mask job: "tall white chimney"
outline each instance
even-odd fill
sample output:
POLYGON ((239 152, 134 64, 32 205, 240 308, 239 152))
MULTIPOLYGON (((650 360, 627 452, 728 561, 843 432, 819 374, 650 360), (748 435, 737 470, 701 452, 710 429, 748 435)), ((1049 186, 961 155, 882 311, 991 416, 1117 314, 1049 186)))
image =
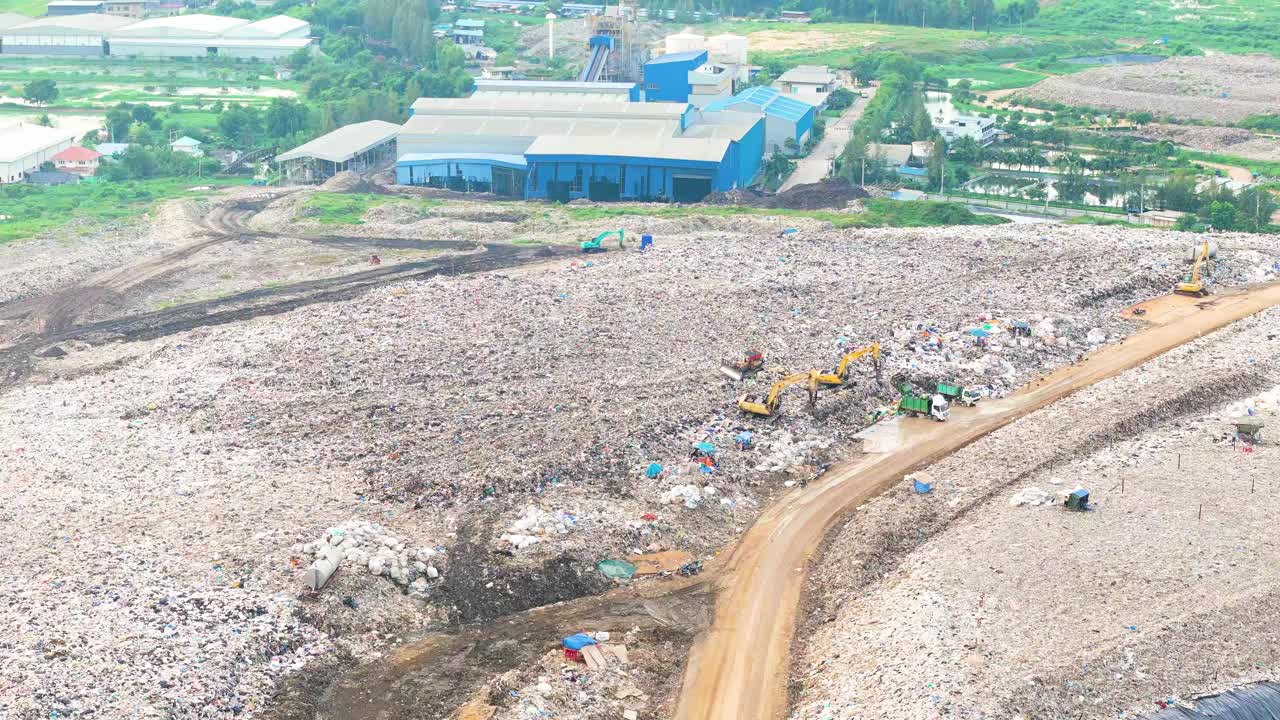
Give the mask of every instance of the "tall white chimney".
POLYGON ((556 14, 548 12, 545 17, 547 21, 548 33, 548 55, 549 59, 554 59, 554 22, 556 18, 556 14))

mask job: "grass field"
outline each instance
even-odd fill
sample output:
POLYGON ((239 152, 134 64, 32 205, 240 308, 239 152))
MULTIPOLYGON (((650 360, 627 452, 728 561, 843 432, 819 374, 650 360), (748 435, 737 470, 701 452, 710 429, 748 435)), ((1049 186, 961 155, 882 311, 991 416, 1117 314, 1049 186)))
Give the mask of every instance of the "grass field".
POLYGON ((31 237, 63 226, 72 220, 89 221, 86 231, 106 221, 138 218, 141 213, 160 201, 180 197, 196 197, 204 192, 190 190, 194 186, 246 184, 244 179, 195 180, 179 178, 117 183, 87 183, 46 188, 22 184, 0 186, 0 208, 9 219, 0 220, 0 243, 31 237))
POLYGON ((1043 9, 1039 18, 1026 28, 1029 35, 1045 34, 1132 40, 1143 45, 1168 36, 1170 43, 1184 42, 1192 46, 1231 53, 1264 52, 1280 56, 1280 3, 1275 0, 1228 0, 1224 2, 1193 2, 1178 0, 1061 0, 1043 9))
POLYGON ((43 15, 46 13, 47 0, 0 0, 0 13, 16 13, 33 17, 43 15))
POLYGON ((357 225, 363 223, 365 215, 374 208, 390 203, 400 203, 411 205, 421 211, 424 217, 430 208, 443 205, 445 201, 429 199, 421 200, 407 200, 401 197, 369 193, 340 193, 320 191, 313 194, 301 207, 298 216, 314 222, 336 225, 357 225))

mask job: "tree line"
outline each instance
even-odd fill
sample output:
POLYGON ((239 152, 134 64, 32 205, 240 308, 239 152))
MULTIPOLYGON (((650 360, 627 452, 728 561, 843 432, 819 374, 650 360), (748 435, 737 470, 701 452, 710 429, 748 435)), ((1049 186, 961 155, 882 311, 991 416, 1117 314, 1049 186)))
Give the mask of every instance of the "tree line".
MULTIPOLYGON (((887 23, 919 26, 982 29, 1004 25, 1017 25, 1035 18, 1040 12, 1040 0, 1009 0, 998 6, 994 0, 785 0, 780 3, 775 0, 708 0, 696 3, 697 8, 709 10, 725 15, 776 17, 784 10, 807 11, 814 22, 838 21, 887 23)), ((691 2, 681 3, 677 0, 651 0, 643 5, 687 12, 692 10, 695 4, 691 2)))

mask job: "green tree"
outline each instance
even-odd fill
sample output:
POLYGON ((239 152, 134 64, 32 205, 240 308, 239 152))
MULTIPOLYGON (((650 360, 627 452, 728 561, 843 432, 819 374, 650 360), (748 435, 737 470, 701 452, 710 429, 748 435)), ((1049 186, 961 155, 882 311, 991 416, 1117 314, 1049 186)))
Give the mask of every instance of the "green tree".
POLYGON ((132 107, 130 113, 134 121, 150 125, 156 116, 156 112, 151 106, 144 104, 140 104, 132 107))
POLYGON ((45 127, 53 127, 53 123, 49 115, 46 113, 40 116, 37 121, 38 124, 45 127))
POLYGON ((61 95, 56 82, 50 79, 40 79, 29 82, 24 86, 22 94, 23 99, 37 105, 44 105, 54 101, 61 95))
POLYGON ((297 101, 281 98, 273 98, 269 104, 265 113, 265 129, 268 136, 274 138, 285 138, 306 130, 308 125, 308 116, 307 109, 297 101))
POLYGON ((1219 200, 1215 200, 1207 207, 1206 219, 1213 228, 1220 230, 1229 230, 1236 229, 1237 217, 1237 208, 1229 202, 1219 200))

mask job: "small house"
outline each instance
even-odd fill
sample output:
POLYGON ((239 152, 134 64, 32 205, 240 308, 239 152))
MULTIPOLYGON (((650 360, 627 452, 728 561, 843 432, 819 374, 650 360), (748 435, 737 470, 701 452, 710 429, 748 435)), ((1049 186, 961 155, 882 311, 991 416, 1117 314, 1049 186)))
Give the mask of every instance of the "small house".
POLYGON ((57 153, 51 159, 57 169, 66 172, 76 173, 83 176, 91 176, 96 173, 102 153, 95 150, 79 146, 72 146, 57 153))
POLYGON ((188 136, 184 136, 170 143, 171 151, 189 154, 195 156, 201 156, 205 153, 201 150, 202 142, 188 136))

